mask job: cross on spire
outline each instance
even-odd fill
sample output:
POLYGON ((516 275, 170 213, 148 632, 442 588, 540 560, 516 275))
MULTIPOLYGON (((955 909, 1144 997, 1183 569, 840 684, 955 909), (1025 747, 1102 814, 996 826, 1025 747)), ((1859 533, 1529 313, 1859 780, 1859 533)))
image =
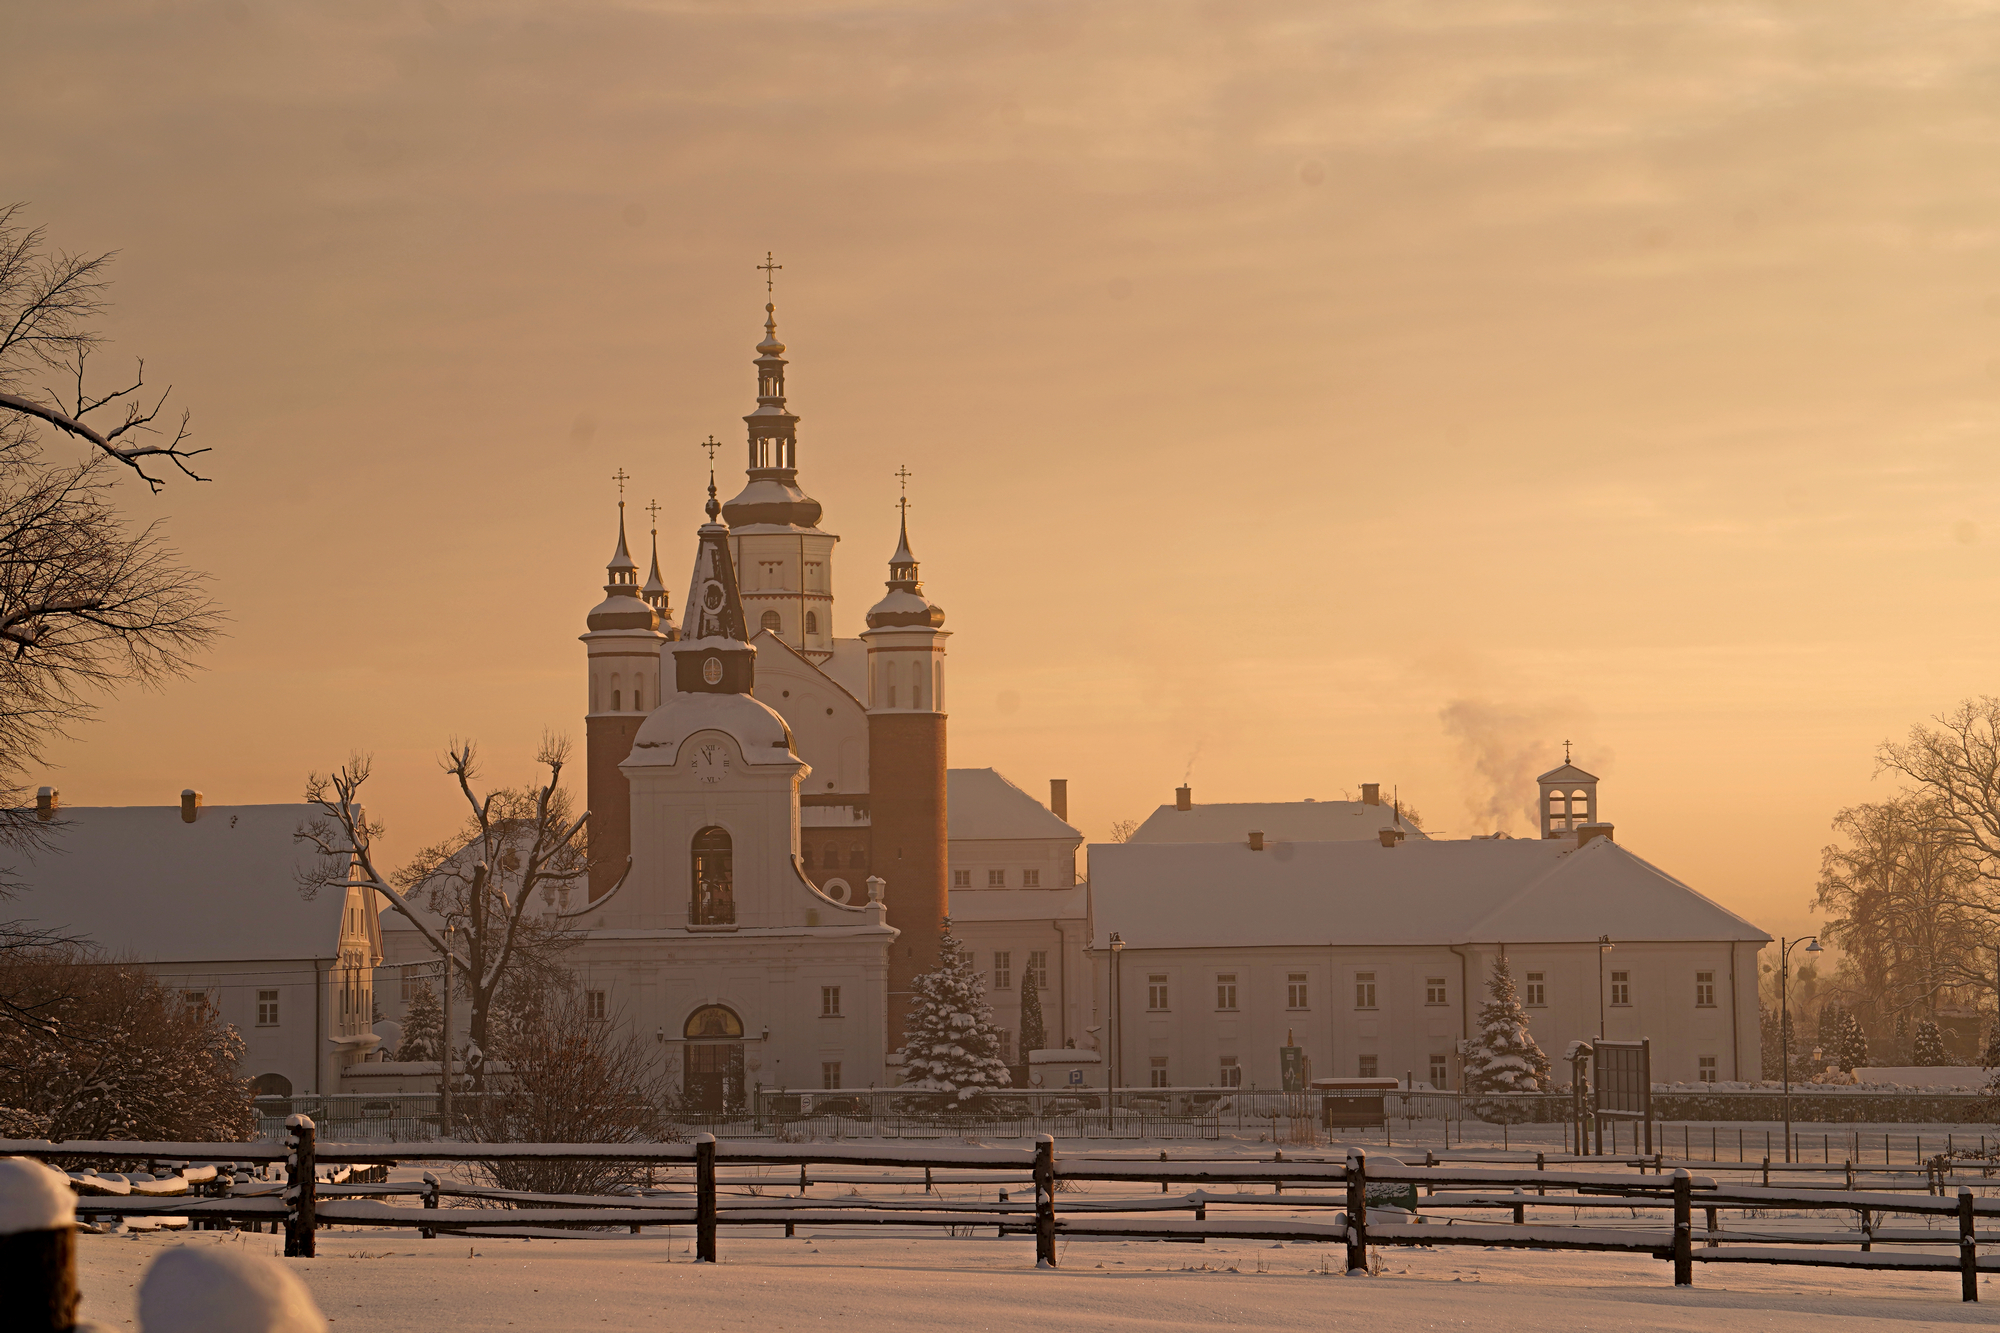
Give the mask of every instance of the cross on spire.
POLYGON ((761 271, 765 271, 767 279, 767 295, 774 290, 774 275, 776 271, 781 271, 783 266, 774 264, 772 252, 767 250, 766 262, 755 267, 761 271))
POLYGON ((1572 742, 1567 739, 1563 742, 1565 749, 1565 764, 1571 763, 1571 748, 1572 742))
POLYGON ((722 444, 711 435, 697 446, 708 450, 709 470, 708 498, 704 509, 712 524, 716 521, 720 513, 721 507, 717 499, 717 492, 714 469, 714 460, 715 452, 722 444))
POLYGON ((898 476, 902 494, 896 504, 906 520, 909 501, 907 495, 907 481, 913 474, 908 470, 906 465, 901 465, 896 473, 892 474, 898 476))
POLYGON ((621 508, 623 503, 625 483, 632 478, 621 467, 611 478, 618 486, 621 508))
POLYGON ((653 531, 657 533, 657 516, 661 508, 656 499, 654 499, 645 507, 651 516, 653 531))

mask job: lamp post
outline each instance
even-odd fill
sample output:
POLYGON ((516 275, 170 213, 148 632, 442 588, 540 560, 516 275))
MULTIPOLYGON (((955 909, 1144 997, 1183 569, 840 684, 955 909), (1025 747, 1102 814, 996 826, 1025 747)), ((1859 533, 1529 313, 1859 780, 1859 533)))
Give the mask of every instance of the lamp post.
POLYGON ((1111 1017, 1112 1039, 1111 1066, 1109 1071, 1110 1093, 1115 1094, 1122 1079, 1122 985, 1120 956, 1125 946, 1120 934, 1114 930, 1109 937, 1109 946, 1112 953, 1111 979, 1112 993, 1111 1017))
POLYGON ((1615 947, 1607 933, 1599 936, 1598 947, 1599 995, 1600 1005, 1600 1018, 1598 1034, 1601 1040, 1605 1033, 1605 997, 1604 952, 1615 947))
POLYGON ((1783 1103, 1785 1162, 1791 1163, 1793 1154, 1790 1105, 1788 997, 1789 950, 1801 943, 1807 943, 1807 953, 1822 952, 1821 948, 1815 936, 1786 942, 1781 936, 1780 990, 1781 994, 1781 1058, 1784 1094, 1783 1103))

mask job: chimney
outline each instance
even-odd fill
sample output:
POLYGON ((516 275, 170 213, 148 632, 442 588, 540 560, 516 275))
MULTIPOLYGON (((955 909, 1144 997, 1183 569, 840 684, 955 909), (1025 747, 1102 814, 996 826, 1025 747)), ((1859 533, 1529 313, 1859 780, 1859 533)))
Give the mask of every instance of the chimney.
POLYGON ((1253 851, 1264 851, 1264 832, 1260 830, 1252 830, 1248 832, 1249 849, 1253 851))
POLYGON ((1583 847, 1593 840, 1600 837, 1608 842, 1615 841, 1614 833, 1615 825, 1610 822, 1585 824, 1578 826, 1578 848, 1583 847))
POLYGON ((1380 845, 1385 848, 1394 848, 1402 839, 1403 835, 1396 829, 1389 827, 1383 827, 1378 834, 1380 845))
POLYGON ((203 800, 202 793, 190 788, 181 792, 181 817, 183 822, 193 824, 196 820, 203 800))
POLYGON ((1184 812, 1191 810, 1191 786, 1184 785, 1176 788, 1176 810, 1184 812))
POLYGON ((42 786, 37 790, 36 805, 37 819, 42 822, 51 822, 59 808, 59 792, 52 786, 42 786))
POLYGON ((1067 779, 1051 779, 1049 808, 1056 817, 1066 822, 1068 813, 1067 794, 1067 779))
POLYGON ((1365 783, 1361 785, 1362 795, 1362 802, 1367 805, 1374 806, 1381 806, 1380 783, 1365 783))

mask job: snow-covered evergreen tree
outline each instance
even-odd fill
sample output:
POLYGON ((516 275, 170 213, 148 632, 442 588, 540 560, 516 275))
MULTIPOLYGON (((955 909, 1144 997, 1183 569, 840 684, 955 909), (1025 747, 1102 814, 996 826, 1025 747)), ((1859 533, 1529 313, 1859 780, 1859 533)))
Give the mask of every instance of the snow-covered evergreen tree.
POLYGON ((982 1091, 1009 1087, 1010 1075, 1000 1056, 1000 1037, 986 999, 982 975, 973 971, 969 958, 951 932, 948 918, 939 940, 938 967, 912 980, 916 997, 905 1019, 905 1042, 901 1053, 907 1088, 955 1093, 958 1101, 967 1101, 982 1091))
POLYGON ((1031 968, 1024 974, 1021 992, 1021 1005, 1019 1035, 1021 1064, 1028 1064, 1029 1052, 1045 1048, 1047 1035, 1036 969, 1031 968))
POLYGON ((1926 1016, 1918 1020, 1913 1053, 1913 1062, 1919 1066, 1942 1066, 1950 1063, 1940 1028, 1934 1018, 1926 1016))
POLYGON ((440 1059, 443 1017, 441 1004, 427 982, 419 982, 404 1016, 402 1039, 394 1057, 399 1061, 432 1061, 440 1059))
POLYGON ((1519 1001, 1507 959, 1504 955, 1497 958, 1487 985, 1489 999, 1481 1006, 1475 1034, 1460 1043, 1464 1090, 1476 1098, 1470 1109, 1475 1116, 1492 1123, 1519 1121, 1530 1113, 1528 1108, 1493 1098, 1494 1094, 1547 1091, 1551 1086, 1551 1064, 1529 1030, 1528 1017, 1519 1001))
POLYGON ((1829 1003, 1821 1007, 1818 1020, 1820 1058, 1812 1072, 1817 1073, 1830 1065, 1844 1072, 1850 1072, 1858 1065, 1868 1065, 1869 1055, 1867 1038, 1858 1018, 1847 1006, 1829 1003))

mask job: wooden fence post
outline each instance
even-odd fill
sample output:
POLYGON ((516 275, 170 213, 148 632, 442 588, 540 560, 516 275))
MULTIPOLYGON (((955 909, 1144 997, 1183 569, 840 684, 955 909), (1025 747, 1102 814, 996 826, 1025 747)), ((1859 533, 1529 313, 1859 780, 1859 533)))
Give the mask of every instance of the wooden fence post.
POLYGON ((716 1263, 717 1196, 716 1177, 716 1140, 714 1134, 705 1132, 696 1136, 697 1236, 696 1262, 716 1263))
POLYGON ((1054 1269, 1057 1265, 1055 1238, 1056 1217, 1054 1197, 1056 1180, 1054 1135, 1042 1134, 1037 1139, 1033 1172, 1036 1221, 1036 1267, 1054 1269))
POLYGON ((316 1199, 315 1122, 303 1113, 287 1117, 286 1126, 292 1142, 288 1160, 288 1182, 284 1196, 287 1203, 285 1257, 315 1257, 316 1199))
POLYGON ((1366 1155, 1363 1149, 1349 1149, 1346 1165, 1346 1184, 1348 1223, 1347 1240, 1347 1269, 1350 1275, 1366 1275, 1368 1271, 1367 1246, 1367 1200, 1366 1155))
POLYGON ((1957 1198, 1960 1241, 1960 1265, 1962 1284, 1962 1302, 1978 1302, 1978 1277, 1973 1194, 1969 1186, 1960 1185, 1957 1198))
MULTIPOLYGON (((425 1186, 422 1207, 428 1210, 436 1210, 439 1206, 439 1179, 432 1173, 426 1170, 421 1177, 425 1186)), ((424 1227, 419 1230, 423 1239, 435 1239, 436 1231, 431 1227, 424 1227)))
POLYGON ((1707 1246, 1711 1248, 1719 1247, 1719 1243, 1714 1234, 1718 1229, 1718 1210, 1714 1207, 1707 1207, 1706 1212, 1706 1222, 1708 1234, 1707 1246))
POLYGON ((1692 1257, 1691 1178, 1687 1169, 1676 1169, 1673 1180, 1674 1212, 1674 1241, 1673 1246, 1674 1286, 1692 1286, 1692 1257))

